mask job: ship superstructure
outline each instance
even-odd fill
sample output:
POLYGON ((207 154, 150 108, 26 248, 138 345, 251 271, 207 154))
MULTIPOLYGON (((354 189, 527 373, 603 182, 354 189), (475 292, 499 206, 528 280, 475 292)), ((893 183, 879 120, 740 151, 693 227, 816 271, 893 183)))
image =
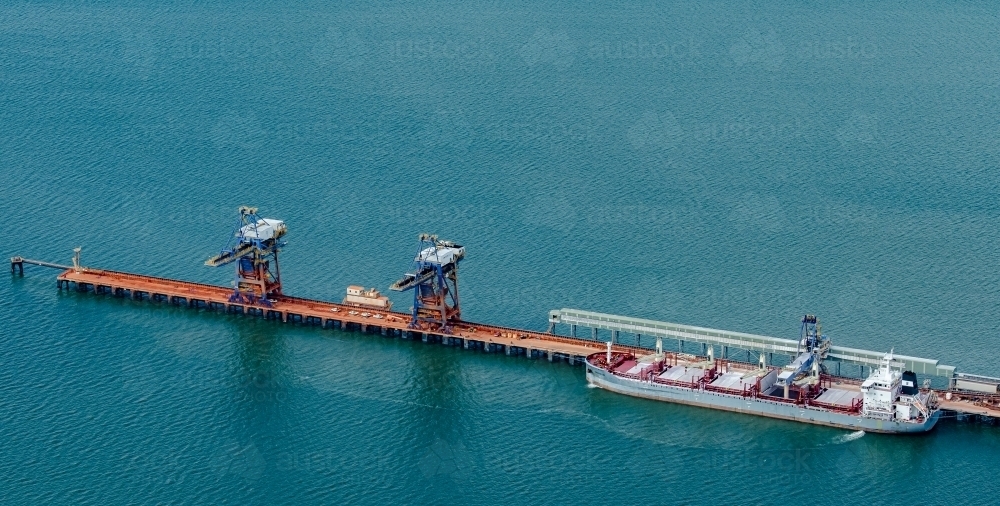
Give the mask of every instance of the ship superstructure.
POLYGON ((873 372, 860 386, 863 397, 862 416, 874 419, 907 421, 930 417, 929 405, 935 403, 932 392, 922 392, 917 386, 916 374, 910 371, 903 371, 893 365, 892 351, 885 357, 881 366, 873 372))

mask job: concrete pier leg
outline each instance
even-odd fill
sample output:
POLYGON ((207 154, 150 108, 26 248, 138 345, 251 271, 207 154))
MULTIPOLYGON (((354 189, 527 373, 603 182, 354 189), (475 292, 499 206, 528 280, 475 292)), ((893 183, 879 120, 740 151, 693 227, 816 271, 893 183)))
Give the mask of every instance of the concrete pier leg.
POLYGON ((568 358, 568 362, 571 366, 575 365, 575 357, 573 356, 569 356, 568 358))
POLYGON ((526 348, 526 357, 530 359, 533 358, 534 358, 534 350, 530 348, 526 348))
POLYGON ((463 346, 464 349, 468 350, 470 346, 470 340, 468 339, 464 339, 463 346))
POLYGON ((591 329, 592 339, 596 341, 598 338, 598 330, 597 328, 593 328, 591 329))
POLYGON ((577 325, 575 324, 571 324, 570 327, 571 331, 571 335, 572 337, 576 337, 577 335, 577 325))
POLYGON ((722 358, 728 358, 728 346, 723 346, 722 349, 722 358))
POLYGON ((421 333, 421 341, 425 343, 429 342, 429 338, 428 334, 424 333, 421 333))
POLYGON ((551 351, 547 351, 547 358, 549 362, 553 362, 554 357, 554 353, 551 351))
POLYGON ((617 344, 618 344, 619 340, 619 331, 615 330, 613 331, 612 332, 612 343, 617 344))

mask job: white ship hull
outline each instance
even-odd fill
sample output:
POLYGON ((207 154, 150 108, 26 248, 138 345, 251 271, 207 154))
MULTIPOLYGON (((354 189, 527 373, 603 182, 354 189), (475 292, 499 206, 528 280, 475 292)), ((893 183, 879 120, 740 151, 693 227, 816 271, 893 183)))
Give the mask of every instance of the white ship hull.
POLYGON ((748 414, 855 430, 880 433, 921 433, 929 431, 935 426, 940 416, 940 410, 933 411, 926 419, 919 421, 901 421, 877 419, 805 405, 710 391, 699 388, 669 385, 622 377, 587 362, 586 376, 589 383, 603 389, 630 396, 748 414))

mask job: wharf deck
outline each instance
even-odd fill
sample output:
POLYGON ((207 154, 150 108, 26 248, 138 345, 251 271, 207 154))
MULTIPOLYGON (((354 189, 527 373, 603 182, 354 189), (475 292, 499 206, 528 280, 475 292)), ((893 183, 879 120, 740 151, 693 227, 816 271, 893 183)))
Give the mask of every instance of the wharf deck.
MULTIPOLYGON (((70 268, 58 275, 57 281, 61 286, 75 283, 78 287, 92 288, 96 291, 139 298, 148 298, 192 306, 224 309, 228 312, 251 314, 287 321, 346 327, 353 325, 365 330, 405 332, 451 340, 460 339, 467 348, 471 342, 500 346, 507 352, 522 350, 531 355, 535 352, 548 355, 550 359, 556 354, 572 359, 582 359, 593 353, 606 350, 606 344, 562 337, 544 333, 462 321, 454 324, 450 334, 432 328, 409 328, 410 315, 406 313, 387 311, 282 295, 274 297, 269 307, 231 302, 232 288, 122 272, 89 268, 77 270, 70 268)), ((639 350, 629 346, 616 345, 613 349, 617 352, 635 352, 639 350)))
POLYGON ((965 398, 954 398, 950 400, 945 399, 943 393, 939 393, 939 404, 942 409, 956 412, 957 414, 970 415, 979 415, 985 417, 996 418, 1000 418, 1000 406, 992 404, 974 400, 976 396, 973 394, 965 398))

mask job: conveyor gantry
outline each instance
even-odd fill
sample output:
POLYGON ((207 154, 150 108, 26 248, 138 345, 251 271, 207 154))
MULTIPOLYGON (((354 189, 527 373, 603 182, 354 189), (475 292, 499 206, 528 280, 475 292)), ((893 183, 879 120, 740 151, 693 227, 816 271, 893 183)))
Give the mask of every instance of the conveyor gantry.
MULTIPOLYGON (((562 324, 671 339, 710 346, 730 347, 760 353, 773 353, 795 357, 799 350, 799 343, 794 340, 666 322, 572 309, 550 310, 549 319, 550 329, 556 324, 562 324)), ((826 359, 868 367, 877 367, 886 353, 831 345, 826 359)), ((955 377, 955 366, 941 365, 937 360, 914 357, 896 354, 894 360, 907 370, 918 373, 950 378, 955 377)))

